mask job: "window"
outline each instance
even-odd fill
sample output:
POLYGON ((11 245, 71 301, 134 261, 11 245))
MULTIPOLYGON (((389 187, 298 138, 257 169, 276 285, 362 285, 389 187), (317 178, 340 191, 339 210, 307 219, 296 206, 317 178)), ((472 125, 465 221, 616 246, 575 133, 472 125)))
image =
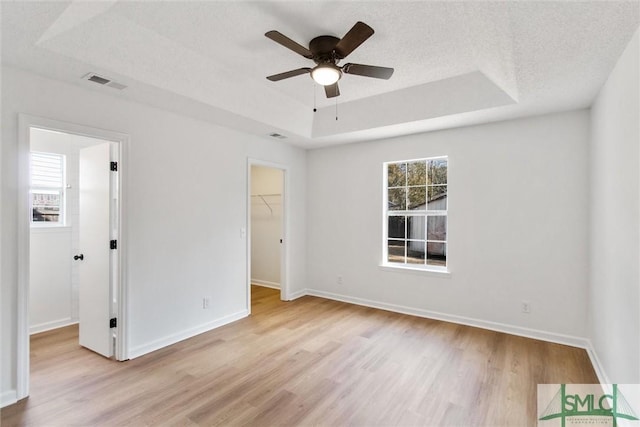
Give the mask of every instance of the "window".
POLYGON ((448 165, 447 157, 433 158, 384 163, 385 182, 384 223, 385 242, 383 246, 383 261, 385 265, 411 267, 433 270, 446 271, 447 261, 447 187, 448 165))
POLYGON ((31 152, 31 183, 30 188, 31 210, 31 223, 35 225, 64 225, 64 204, 65 156, 53 153, 31 152))

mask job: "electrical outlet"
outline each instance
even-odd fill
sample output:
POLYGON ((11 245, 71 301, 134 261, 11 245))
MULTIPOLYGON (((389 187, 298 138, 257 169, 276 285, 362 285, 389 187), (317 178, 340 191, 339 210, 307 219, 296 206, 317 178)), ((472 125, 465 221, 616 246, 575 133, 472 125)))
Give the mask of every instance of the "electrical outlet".
POLYGON ((203 297, 202 304, 202 308, 204 309, 208 309, 210 306, 210 297, 203 297))
POLYGON ((531 304, 527 301, 522 301, 521 305, 521 309, 522 313, 529 314, 531 311, 531 304))
POLYGON ((343 276, 339 275, 338 274, 336 281, 337 284, 342 285, 343 283, 343 276))

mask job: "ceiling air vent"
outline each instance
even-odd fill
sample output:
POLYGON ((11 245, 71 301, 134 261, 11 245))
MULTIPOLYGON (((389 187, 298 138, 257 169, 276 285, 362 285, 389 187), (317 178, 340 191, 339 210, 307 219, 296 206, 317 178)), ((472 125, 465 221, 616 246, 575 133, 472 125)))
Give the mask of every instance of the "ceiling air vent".
POLYGON ((277 133, 272 133, 268 136, 278 139, 286 139, 287 137, 281 134, 277 133))
POLYGON ((113 81, 112 80, 94 73, 89 73, 82 77, 89 81, 102 85, 111 87, 120 90, 124 90, 127 86, 123 84, 113 81))
POLYGON ((116 89, 121 90, 125 89, 127 86, 123 84, 116 82, 112 81, 108 83, 105 85, 116 89))
POLYGON ((92 75, 87 79, 90 81, 103 85, 110 82, 110 80, 104 78, 97 75, 92 75))

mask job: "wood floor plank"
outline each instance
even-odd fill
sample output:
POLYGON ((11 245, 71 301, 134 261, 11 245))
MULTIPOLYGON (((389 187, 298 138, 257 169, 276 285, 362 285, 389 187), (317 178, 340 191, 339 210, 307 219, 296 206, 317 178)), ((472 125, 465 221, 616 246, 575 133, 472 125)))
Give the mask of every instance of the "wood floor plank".
POLYGON ((277 290, 252 286, 252 316, 128 362, 114 362, 78 346, 78 325, 31 336, 31 397, 1 410, 1 426, 186 426, 269 425, 464 426, 496 426, 535 425, 537 383, 596 383, 597 379, 584 350, 471 327, 409 316, 307 296, 292 302, 281 302, 277 290))

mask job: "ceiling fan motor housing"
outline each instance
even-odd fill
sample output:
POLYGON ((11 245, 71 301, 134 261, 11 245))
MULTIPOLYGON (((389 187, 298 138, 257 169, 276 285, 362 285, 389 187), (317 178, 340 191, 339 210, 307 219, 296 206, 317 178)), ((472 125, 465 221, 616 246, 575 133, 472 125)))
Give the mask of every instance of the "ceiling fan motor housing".
POLYGON ((318 64, 327 63, 331 63, 335 64, 339 59, 343 59, 334 51, 336 46, 340 40, 338 37, 324 35, 313 38, 309 44, 309 49, 313 55, 312 59, 318 64))

